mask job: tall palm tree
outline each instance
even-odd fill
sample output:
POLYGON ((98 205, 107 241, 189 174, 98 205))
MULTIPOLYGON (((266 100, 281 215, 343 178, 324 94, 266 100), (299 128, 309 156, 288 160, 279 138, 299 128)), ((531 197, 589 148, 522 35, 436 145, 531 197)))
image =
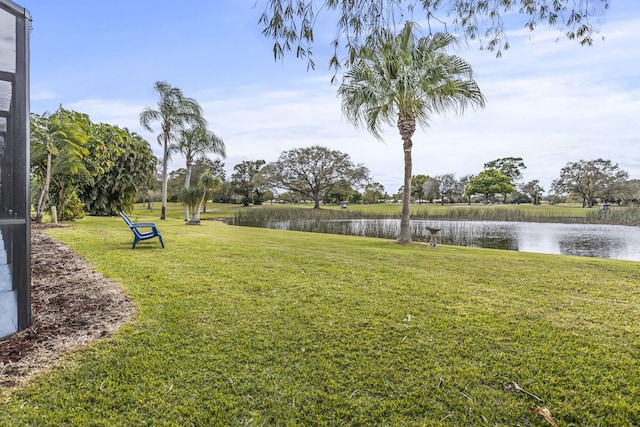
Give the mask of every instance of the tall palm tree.
MULTIPOLYGON (((190 185, 192 170, 196 157, 205 155, 208 153, 213 153, 223 158, 227 157, 223 140, 214 133, 205 127, 207 126, 197 125, 190 128, 182 129, 179 134, 178 143, 175 147, 175 150, 180 152, 185 156, 186 162, 185 187, 188 189, 190 185)), ((185 203, 184 221, 189 220, 189 206, 185 203)))
POLYGON ((399 34, 395 35, 389 30, 382 30, 368 38, 367 42, 359 51, 352 68, 346 72, 338 92, 342 99, 342 112, 356 127, 365 126, 377 139, 382 139, 381 131, 383 125, 397 126, 403 142, 404 160, 404 188, 400 235, 398 243, 409 243, 411 239, 409 209, 412 171, 412 138, 417 124, 427 128, 432 116, 451 110, 462 113, 467 106, 484 106, 485 100, 473 78, 471 66, 460 57, 447 53, 447 49, 456 41, 452 35, 438 33, 431 36, 418 38, 414 35, 415 23, 407 22, 399 34))
POLYGON ((161 131, 157 141, 163 146, 162 201, 161 220, 166 219, 168 164, 171 152, 171 141, 176 139, 177 132, 188 124, 206 127, 206 121, 203 117, 201 108, 195 99, 185 97, 180 89, 162 81, 154 83, 154 91, 158 93, 159 99, 155 109, 149 105, 142 111, 139 118, 142 126, 149 131, 153 131, 150 124, 157 121, 161 122, 161 131))

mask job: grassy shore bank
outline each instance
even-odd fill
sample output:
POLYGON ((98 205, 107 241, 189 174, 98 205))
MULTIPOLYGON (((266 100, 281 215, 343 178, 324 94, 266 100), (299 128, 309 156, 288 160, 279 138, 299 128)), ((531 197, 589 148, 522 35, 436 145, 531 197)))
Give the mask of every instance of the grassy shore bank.
POLYGON ((203 226, 185 226, 178 209, 163 222, 139 209, 132 216, 139 221, 156 221, 168 246, 163 250, 156 241, 142 242, 131 252, 132 235, 121 218, 84 218, 68 228, 50 230, 52 234, 92 262, 97 270, 121 283, 140 311, 134 321, 112 338, 70 356, 65 364, 23 389, 3 393, 0 425, 363 425, 440 426, 463 425, 549 425, 529 408, 546 406, 559 425, 640 425, 640 270, 639 263, 443 246, 431 250, 424 245, 401 246, 387 240, 228 226, 218 221, 203 221, 203 226), (512 381, 545 401, 504 389, 512 381))
MULTIPOLYGON (((508 248, 510 244, 496 237, 494 230, 482 228, 481 223, 494 223, 505 224, 511 222, 550 223, 635 226, 640 223, 640 209, 619 207, 606 211, 593 210, 562 206, 505 205, 489 206, 482 205, 468 206, 459 206, 420 205, 412 207, 411 239, 417 242, 428 242, 432 237, 427 225, 443 230, 440 237, 442 243, 466 246, 495 247, 508 248), (473 226, 461 224, 465 222, 474 222, 473 226), (437 224, 440 220, 446 221, 445 225, 437 224)), ((300 231, 361 236, 390 239, 398 238, 399 229, 400 206, 392 205, 355 205, 348 209, 343 209, 333 206, 328 206, 322 209, 311 209, 300 206, 280 205, 235 209, 232 222, 237 225, 276 228, 300 231)))
MULTIPOLYGON (((411 217, 417 219, 437 219, 460 220, 541 222, 606 224, 627 225, 640 225, 640 207, 623 207, 613 206, 602 212, 598 207, 590 208, 583 208, 576 204, 540 205, 523 204, 519 205, 496 205, 466 205, 462 204, 454 205, 423 204, 411 206, 411 217)), ((348 210, 370 217, 381 216, 399 216, 401 207, 396 204, 377 204, 373 205, 350 205, 348 210)), ((334 205, 331 209, 339 209, 334 205)))

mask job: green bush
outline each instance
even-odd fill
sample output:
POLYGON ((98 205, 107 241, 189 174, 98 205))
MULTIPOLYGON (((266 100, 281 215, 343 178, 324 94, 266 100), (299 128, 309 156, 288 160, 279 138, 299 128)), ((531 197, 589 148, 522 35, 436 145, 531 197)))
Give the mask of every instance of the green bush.
POLYGON ((74 191, 71 196, 67 201, 64 208, 62 214, 59 213, 59 221, 65 221, 79 219, 83 218, 85 215, 85 206, 78 196, 74 191))

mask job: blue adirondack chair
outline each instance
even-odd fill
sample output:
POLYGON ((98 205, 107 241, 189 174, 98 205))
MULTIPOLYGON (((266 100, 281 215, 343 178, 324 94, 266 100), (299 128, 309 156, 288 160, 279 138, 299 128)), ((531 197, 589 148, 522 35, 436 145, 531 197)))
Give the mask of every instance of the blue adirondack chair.
POLYGON ((135 249, 136 244, 140 241, 158 237, 158 238, 163 249, 164 245, 162 237, 155 223, 146 222, 136 223, 132 222, 130 218, 126 214, 124 211, 120 211, 120 215, 130 228, 134 235, 134 241, 131 249, 135 249), (150 229, 150 231, 139 231, 140 228, 146 229, 150 229))

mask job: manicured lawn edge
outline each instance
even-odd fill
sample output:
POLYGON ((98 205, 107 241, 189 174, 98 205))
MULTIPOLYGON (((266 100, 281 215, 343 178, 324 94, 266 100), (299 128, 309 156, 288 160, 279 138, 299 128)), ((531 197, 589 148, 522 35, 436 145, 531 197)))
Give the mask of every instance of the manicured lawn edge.
POLYGON ((636 425, 640 423, 639 375, 640 369, 640 268, 638 263, 440 246, 434 250, 423 245, 401 246, 387 240, 233 227, 214 221, 204 221, 202 226, 186 226, 181 219, 160 220, 138 209, 136 221, 157 221, 167 246, 163 251, 155 241, 142 242, 131 252, 131 233, 120 218, 85 218, 66 228, 50 232, 89 260, 101 273, 120 282, 139 308, 137 318, 112 338, 77 353, 59 368, 25 388, 4 396, 0 424, 24 425, 547 425, 545 420, 528 410, 538 405, 547 407, 560 425, 636 425), (507 392, 503 386, 512 381, 545 400, 541 403, 522 393, 507 392))

